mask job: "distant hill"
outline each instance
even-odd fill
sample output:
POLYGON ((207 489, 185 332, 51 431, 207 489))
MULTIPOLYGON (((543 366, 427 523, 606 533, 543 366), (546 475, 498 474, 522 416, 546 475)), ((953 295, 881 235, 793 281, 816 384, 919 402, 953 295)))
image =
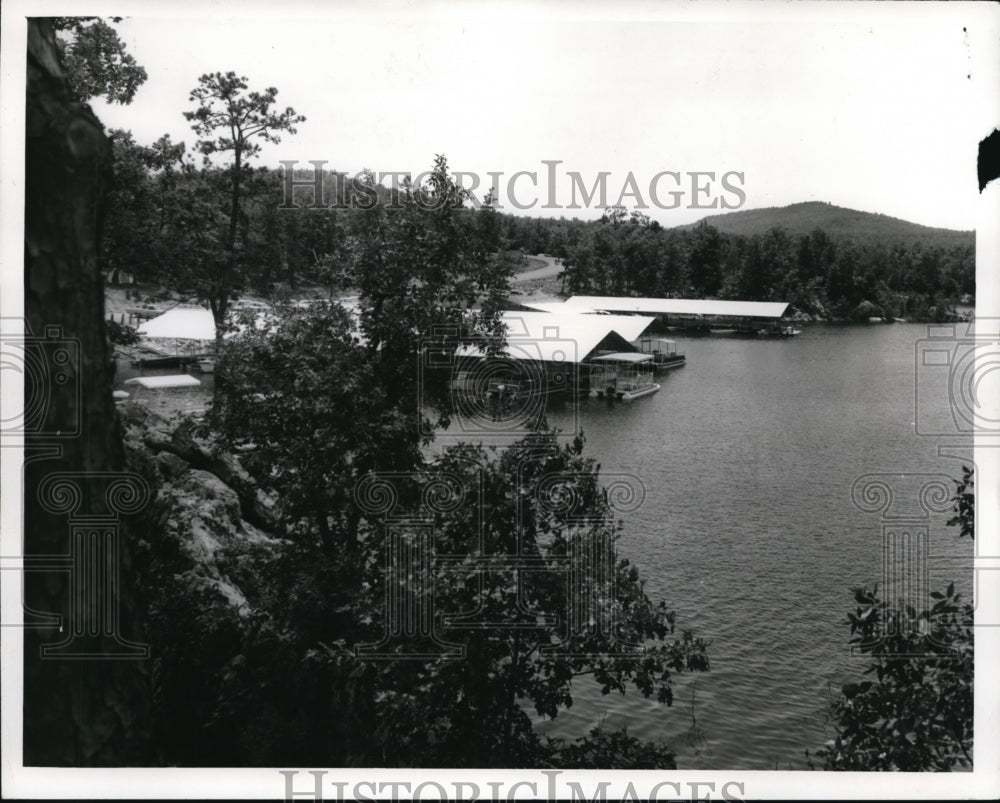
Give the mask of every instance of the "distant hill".
MULTIPOLYGON (((709 216, 702 219, 724 233, 750 236, 764 233, 772 227, 781 227, 792 236, 801 236, 819 228, 835 239, 852 239, 864 243, 879 242, 887 244, 898 242, 923 244, 944 247, 974 245, 974 232, 928 227, 885 215, 849 209, 822 202, 805 202, 787 206, 747 210, 709 216)), ((688 224, 677 228, 689 229, 698 224, 688 224)))

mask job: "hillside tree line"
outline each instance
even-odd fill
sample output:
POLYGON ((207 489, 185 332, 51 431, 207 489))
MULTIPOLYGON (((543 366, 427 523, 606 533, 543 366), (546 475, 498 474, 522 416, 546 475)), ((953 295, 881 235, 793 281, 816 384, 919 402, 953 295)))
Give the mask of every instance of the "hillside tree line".
MULTIPOLYGON (((754 235, 730 235, 705 222, 692 227, 665 228, 641 212, 612 207, 597 221, 516 217, 487 206, 457 212, 455 224, 473 233, 486 253, 546 253, 563 260, 562 291, 575 294, 788 301, 796 311, 817 319, 851 320, 875 316, 944 321, 955 302, 975 295, 975 244, 951 240, 832 236, 820 228, 795 237, 779 226, 754 235)), ((183 146, 165 137, 149 147, 137 144, 128 132, 112 131, 118 179, 104 254, 105 269, 129 271, 139 279, 212 299, 213 307, 222 309, 218 283, 205 282, 212 265, 225 267, 224 293, 264 293, 320 285, 333 294, 358 287, 366 278, 357 274, 355 241, 371 206, 398 208, 399 195, 410 190, 405 180, 398 188, 376 182, 373 174, 349 177, 328 169, 315 177, 311 169, 295 170, 295 186, 289 198, 283 170, 241 165, 238 204, 233 203, 234 169, 196 163, 183 146)))

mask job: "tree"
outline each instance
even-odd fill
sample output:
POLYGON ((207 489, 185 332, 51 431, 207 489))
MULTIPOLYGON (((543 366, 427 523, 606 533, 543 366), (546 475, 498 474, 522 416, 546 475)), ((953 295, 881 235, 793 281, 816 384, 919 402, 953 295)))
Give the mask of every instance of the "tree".
POLYGON ((713 226, 702 220, 689 233, 690 249, 689 257, 690 279, 695 292, 710 296, 715 295, 721 287, 722 279, 723 235, 713 226))
POLYGON ((244 334, 223 344, 218 371, 227 381, 217 384, 214 421, 230 442, 253 441, 263 481, 285 497, 289 517, 307 516, 328 550, 352 548, 357 540, 357 517, 345 516, 345 495, 358 477, 371 468, 406 472, 421 463, 420 444, 432 440, 435 426, 449 416, 451 363, 424 359, 429 348, 444 352, 470 340, 502 342, 499 308, 505 295, 512 262, 509 254, 487 251, 481 238, 491 232, 486 209, 471 216, 461 207, 465 196, 449 175, 444 157, 438 157, 427 187, 407 187, 394 204, 378 204, 356 211, 347 249, 347 272, 360 291, 357 309, 349 315, 338 305, 313 305, 308 309, 282 308, 258 326, 249 320, 244 334))
MULTIPOLYGON (((878 587, 854 589, 857 608, 847 616, 852 635, 851 644, 872 659, 866 673, 875 679, 845 685, 829 708, 837 736, 817 752, 827 769, 848 770, 948 771, 957 768, 971 768, 973 744, 974 618, 973 605, 963 601, 951 582, 944 591, 931 591, 932 607, 918 612, 911 607, 900 608, 892 601, 879 598, 878 587)), ((948 524, 959 524, 962 536, 974 537, 974 506, 971 471, 965 468, 954 498, 955 517, 948 524)))
POLYGON ((570 294, 587 293, 595 289, 597 279, 593 244, 594 236, 592 232, 588 230, 577 244, 570 247, 569 252, 564 261, 564 269, 560 275, 570 294))
MULTIPOLYGON (((130 104, 137 90, 147 79, 147 73, 126 50, 116 31, 107 21, 93 17, 60 17, 53 20, 53 25, 58 34, 57 45, 71 90, 79 100, 85 102, 97 96, 105 96, 109 103, 130 104)), ((114 17, 110 21, 117 24, 122 18, 114 17)))
POLYGON ((284 751, 283 742, 310 725, 307 717, 293 726, 286 705, 301 706, 305 701, 287 689, 313 688, 316 676, 327 679, 312 693, 332 725, 316 732, 323 744, 305 747, 312 759, 369 766, 474 767, 618 766, 672 768, 670 750, 620 733, 595 734, 565 743, 543 741, 535 732, 526 710, 551 719, 571 705, 577 683, 597 682, 605 694, 633 689, 668 706, 672 703, 671 677, 676 672, 708 670, 707 645, 687 632, 675 635, 675 616, 663 602, 649 600, 637 569, 606 550, 621 532, 593 461, 581 457, 582 440, 560 449, 552 432, 539 431, 500 453, 461 444, 411 472, 362 477, 353 501, 364 517, 358 553, 319 553, 290 562, 272 563, 258 583, 271 588, 257 633, 282 632, 271 650, 253 646, 258 636, 252 634, 238 656, 223 660, 235 676, 232 705, 212 726, 225 732, 267 732, 271 716, 279 730, 267 751, 284 751), (414 534, 387 527, 383 511, 399 523, 412 514, 433 525, 435 552, 452 558, 449 564, 426 570, 423 560, 394 572, 388 540, 400 536, 395 549, 421 551, 414 534), (390 599, 405 599, 434 625, 434 645, 424 633, 412 631, 384 640, 393 620, 390 599), (519 544, 527 572, 504 564, 519 544), (605 572, 587 575, 598 553, 609 558, 605 572), (270 653, 281 651, 280 676, 272 674, 270 653), (575 584, 566 579, 586 575, 591 582, 575 584), (387 499, 392 511, 372 509, 387 499), (462 488, 461 505, 451 494, 462 488))
POLYGON ((191 92, 189 100, 197 104, 196 108, 183 114, 199 137, 198 146, 208 166, 212 154, 232 152, 232 161, 228 168, 228 227, 222 242, 224 254, 210 270, 204 292, 211 307, 216 326, 216 341, 220 344, 239 266, 237 250, 237 231, 249 161, 261 151, 260 141, 280 143, 280 132, 296 133, 296 125, 307 119, 288 106, 284 111, 271 110, 279 90, 271 86, 262 92, 248 91, 247 79, 231 72, 203 74, 199 79, 199 85, 191 92))
MULTIPOLYGON (((400 512, 422 510, 434 521, 434 551, 456 558, 434 578, 433 587, 414 588, 414 575, 394 576, 383 561, 370 576, 357 605, 373 619, 372 641, 379 641, 386 618, 385 600, 415 593, 422 604, 432 599, 440 642, 462 646, 464 659, 404 660, 410 644, 404 636, 383 649, 400 651, 400 660, 380 662, 378 683, 386 700, 373 727, 386 731, 393 762, 406 763, 418 755, 424 766, 558 766, 581 757, 548 755, 533 730, 525 707, 551 719, 573 704, 573 686, 584 678, 598 683, 603 693, 625 693, 629 687, 668 706, 672 703, 671 675, 676 672, 708 670, 707 645, 687 631, 675 636, 675 617, 663 601, 652 602, 636 567, 615 557, 613 546, 622 531, 594 460, 582 457, 583 439, 559 448, 554 432, 540 430, 496 455, 480 447, 462 445, 451 448, 422 471, 394 484, 400 512), (503 562, 514 555, 532 563, 525 572, 503 562), (453 504, 441 484, 461 494, 461 505, 453 504), (440 501, 437 511, 428 499, 440 501)), ((368 515, 369 539, 381 551, 388 531, 377 516, 368 515)), ((428 648, 418 635, 412 646, 428 648)))
MULTIPOLYGON (((28 19, 24 300, 27 329, 25 351, 38 359, 35 369, 25 372, 24 564, 75 553, 67 516, 108 516, 112 505, 108 481, 126 478, 120 429, 111 394, 112 367, 104 324, 104 296, 97 254, 111 161, 108 142, 98 119, 75 98, 59 67, 54 31, 46 20, 28 19), (67 512, 61 502, 79 505, 67 512), (44 492, 58 482, 55 495, 44 492)), ((149 684, 143 660, 121 660, 122 638, 135 639, 141 620, 129 574, 133 543, 127 520, 118 525, 117 554, 95 559, 91 575, 74 588, 66 570, 26 571, 24 577, 25 622, 24 639, 24 764, 43 766, 139 766, 149 761, 149 684), (113 608, 120 624, 109 633, 100 617, 113 608), (55 647, 57 654, 44 656, 41 650, 55 647)))
POLYGON ((359 342, 352 317, 340 304, 319 302, 308 307, 277 306, 262 320, 246 320, 243 333, 226 341, 221 354, 228 380, 213 409, 213 419, 226 440, 231 443, 254 443, 246 464, 280 495, 284 520, 297 540, 308 539, 310 532, 318 533, 322 547, 331 558, 356 546, 357 515, 352 516, 350 491, 363 473, 379 465, 386 470, 397 464, 409 469, 419 458, 414 441, 384 418, 383 394, 365 348, 359 342), (315 529, 303 529, 304 517, 315 529))
POLYGON ((114 175, 109 194, 107 216, 102 247, 102 269, 107 270, 121 269, 135 274, 141 280, 153 281, 170 272, 174 262, 181 259, 181 239, 169 224, 176 214, 168 207, 174 200, 177 168, 182 164, 185 148, 184 143, 172 143, 168 135, 164 135, 151 146, 138 145, 130 131, 114 130, 109 132, 114 158, 114 175))
MULTIPOLYGON (((431 349, 448 351, 458 343, 479 339, 490 349, 497 349, 505 337, 500 314, 515 261, 509 252, 489 250, 484 244, 490 228, 480 229, 464 207, 469 195, 450 175, 446 157, 438 154, 425 184, 417 187, 406 181, 397 197, 386 203, 376 201, 357 211, 345 248, 351 276, 359 291, 359 323, 371 361, 376 366, 387 407, 394 410, 402 425, 414 427, 414 439, 432 437, 434 427, 448 423, 450 366, 417 374, 418 360, 431 349)), ((375 181, 369 174, 361 182, 370 198, 377 198, 375 181)))

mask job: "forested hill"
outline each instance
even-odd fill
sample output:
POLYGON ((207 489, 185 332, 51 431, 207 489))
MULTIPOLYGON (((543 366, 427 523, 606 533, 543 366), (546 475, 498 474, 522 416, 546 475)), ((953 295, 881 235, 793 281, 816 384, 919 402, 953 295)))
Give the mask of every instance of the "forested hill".
MULTIPOLYGON (((769 229, 780 227, 793 237, 807 235, 819 228, 837 240, 849 239, 861 243, 879 243, 887 245, 895 243, 916 244, 946 248, 957 246, 970 246, 974 244, 974 232, 924 226, 882 214, 865 212, 814 201, 794 204, 782 207, 743 210, 704 217, 702 221, 727 234, 749 236, 766 233, 769 229)), ((682 229, 692 229, 697 223, 676 227, 682 229)))
POLYGON ((958 314, 950 308, 964 299, 967 304, 975 295, 975 234, 929 228, 884 216, 843 209, 828 204, 808 203, 777 209, 749 211, 711 217, 690 226, 666 229, 640 212, 613 207, 598 221, 545 221, 505 217, 503 233, 509 246, 530 253, 549 253, 563 258, 565 293, 578 294, 727 299, 789 302, 798 314, 824 320, 864 320, 879 316, 922 321, 948 321, 958 314))

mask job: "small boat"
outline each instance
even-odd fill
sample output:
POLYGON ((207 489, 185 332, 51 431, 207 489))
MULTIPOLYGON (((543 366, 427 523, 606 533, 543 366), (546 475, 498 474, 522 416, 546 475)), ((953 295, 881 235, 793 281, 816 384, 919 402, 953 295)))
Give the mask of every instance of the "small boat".
POLYGON ((657 392, 661 386, 653 381, 654 370, 653 355, 639 352, 616 352, 597 356, 591 359, 590 395, 628 401, 657 392))
POLYGON ((650 395, 660 390, 661 386, 655 383, 641 389, 633 391, 625 391, 618 397, 624 401, 630 401, 643 396, 650 395))
POLYGON ((789 326, 778 326, 771 328, 758 330, 757 334, 762 336, 773 337, 790 337, 798 335, 802 333, 802 330, 789 326))
POLYGON ((647 337, 641 339, 639 345, 642 353, 652 355, 655 370, 666 370, 684 366, 687 362, 684 354, 677 351, 676 341, 668 339, 647 337))

